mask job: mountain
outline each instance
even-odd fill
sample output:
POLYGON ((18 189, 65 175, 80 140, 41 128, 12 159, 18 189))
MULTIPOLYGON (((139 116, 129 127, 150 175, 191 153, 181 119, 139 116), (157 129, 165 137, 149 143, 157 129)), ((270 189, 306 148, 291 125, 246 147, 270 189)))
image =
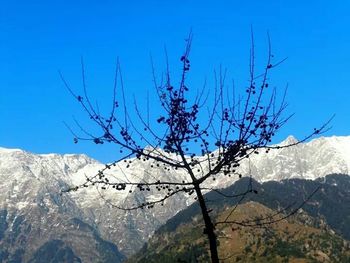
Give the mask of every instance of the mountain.
POLYGON ((61 195, 61 187, 67 187, 67 183, 72 183, 71 175, 89 164, 95 164, 96 162, 84 155, 35 155, 19 150, 0 149, 0 262, 120 262, 125 258, 114 244, 102 238, 95 225, 91 220, 85 220, 84 212, 70 195, 61 195))
MULTIPOLYGON (((159 206, 151 210, 122 211, 113 207, 110 202, 122 206, 130 206, 134 203, 145 202, 146 198, 143 192, 135 192, 131 194, 120 191, 107 191, 102 193, 100 188, 90 188, 71 193, 62 194, 62 190, 66 189, 70 186, 82 183, 86 179, 85 175, 94 175, 98 170, 102 169, 104 165, 84 155, 64 155, 50 154, 38 155, 20 150, 0 148, 0 253, 2 260, 6 259, 9 263, 14 258, 20 258, 25 262, 30 261, 36 252, 43 248, 52 248, 46 244, 54 240, 64 241, 64 246, 73 252, 72 260, 76 257, 85 262, 96 262, 96 258, 102 258, 101 262, 117 262, 123 259, 125 255, 133 253, 144 244, 153 233, 154 229, 162 224, 182 208, 186 207, 186 196, 181 196, 166 202, 166 210, 159 206)), ((150 174, 147 172, 150 164, 136 162, 128 171, 128 179, 133 180, 133 176, 146 179, 151 176, 166 178, 174 175, 164 173, 161 169, 150 174)), ((120 180, 126 180, 117 166, 111 173, 117 173, 121 176, 120 180)), ((124 162, 117 165, 122 166, 124 162)))
MULTIPOLYGON (((326 228, 322 228, 314 226, 314 219, 303 213, 300 213, 294 216, 276 223, 263 227, 244 228, 229 224, 223 224, 216 227, 219 242, 218 249, 219 255, 223 262, 255 262, 259 263, 272 262, 333 262, 346 263, 350 261, 350 243, 336 235, 326 228)), ((126 261, 130 263, 145 262, 153 263, 180 262, 192 263, 197 262, 210 262, 210 259, 206 237, 203 233, 203 226, 197 215, 192 221, 180 225, 174 230, 155 234, 145 246, 135 255, 126 261)), ((226 219, 238 221, 248 220, 257 216, 266 217, 277 212, 259 203, 250 201, 235 207, 235 213, 229 215, 233 207, 229 206, 217 213, 212 214, 212 218, 216 221, 222 221, 226 219)))
MULTIPOLYGON (((245 191, 250 182, 250 178, 242 178, 233 185, 219 192, 211 192, 206 194, 213 221, 222 221, 226 218, 240 222, 247 220, 254 220, 254 222, 265 222, 258 218, 272 218, 276 220, 295 211, 315 190, 320 189, 302 207, 297 213, 275 223, 259 227, 242 227, 238 224, 222 224, 217 226, 216 230, 219 237, 219 251, 222 258, 229 257, 227 262, 350 262, 350 223, 350 176, 334 174, 318 180, 289 179, 278 182, 266 182, 261 184, 252 180, 252 188, 258 193, 251 192, 243 199, 222 197, 245 191)), ((206 237, 203 233, 203 225, 199 206, 195 203, 168 220, 166 224, 159 228, 151 239, 137 254, 130 258, 127 262, 207 262, 209 257, 206 237)))
MULTIPOLYGON (((250 162, 246 161, 243 166, 243 172, 248 173, 250 164, 250 171, 254 176, 257 181, 279 181, 284 179, 293 178, 314 179, 334 173, 345 174, 350 174, 350 136, 334 136, 330 137, 321 137, 306 143, 302 143, 295 146, 270 151, 268 154, 263 151, 258 155, 254 155, 250 158, 250 162)), ((279 144, 283 146, 298 141, 293 136, 289 136, 287 139, 279 144)))
MULTIPOLYGON (((37 251, 54 247, 63 251, 64 257, 70 257, 72 261, 80 259, 84 262, 95 262, 94 258, 87 258, 88 252, 101 259, 103 254, 108 255, 104 262, 108 262, 108 258, 113 258, 114 262, 134 253, 150 238, 155 230, 176 214, 194 202, 193 196, 180 194, 165 201, 163 206, 157 205, 150 209, 123 211, 114 206, 128 207, 162 197, 162 191, 124 191, 120 191, 110 188, 104 190, 97 186, 66 194, 60 193, 63 189, 83 183, 87 176, 95 175, 106 166, 84 155, 33 154, 22 150, 0 148, 0 257, 6 257, 9 263, 11 257, 20 257, 26 262, 32 259, 37 251), (80 242, 83 235, 85 242, 80 242)), ((330 173, 340 173, 349 174, 350 168, 349 152, 350 146, 350 136, 346 137, 322 137, 293 147, 270 151, 270 154, 260 153, 242 162, 238 172, 244 175, 252 175, 259 182, 274 180, 280 181, 287 178, 303 178, 314 179, 330 173)), ((132 158, 119 163, 108 171, 110 177, 121 182, 131 181, 182 180, 188 180, 186 173, 179 170, 168 170, 164 167, 159 167, 153 162, 132 158)), ((233 184, 239 177, 220 175, 218 180, 208 182, 207 186, 211 188, 224 188, 233 184)), ((297 140, 290 136, 287 140, 297 140)))
MULTIPOLYGON (((350 240, 350 175, 333 174, 325 177, 314 180, 296 179, 287 179, 279 182, 271 181, 260 183, 247 177, 239 180, 229 187, 220 190, 220 193, 212 191, 206 194, 205 197, 208 201, 209 207, 215 211, 220 211, 224 207, 243 203, 251 201, 259 203, 274 210, 282 210, 288 207, 285 212, 291 212, 301 206, 301 209, 314 218, 320 218, 328 225, 339 235, 345 239, 350 240), (250 184, 254 191, 250 192, 242 200, 240 196, 234 198, 226 197, 235 194, 239 194, 245 191, 250 184), (311 199, 305 203, 304 203, 306 199, 311 199)), ((187 208, 183 210, 167 221, 167 223, 160 227, 156 232, 168 231, 172 231, 181 224, 190 222, 201 212, 198 203, 194 203, 187 208)))

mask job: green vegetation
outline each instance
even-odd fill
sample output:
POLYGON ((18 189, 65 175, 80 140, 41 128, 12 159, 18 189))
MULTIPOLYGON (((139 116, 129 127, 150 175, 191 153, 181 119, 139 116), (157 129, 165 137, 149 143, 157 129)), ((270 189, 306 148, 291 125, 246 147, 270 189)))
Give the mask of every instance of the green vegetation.
MULTIPOLYGON (((281 182, 276 182, 272 181, 261 184, 253 180, 252 187, 257 190, 259 194, 249 193, 242 203, 252 201, 260 203, 272 209, 276 209, 289 206, 291 204, 291 197, 296 197, 292 201, 299 204, 314 191, 317 187, 321 186, 321 190, 314 195, 311 202, 309 202, 303 206, 303 210, 313 217, 323 217, 328 225, 339 235, 348 240, 350 240, 350 180, 350 175, 345 175, 336 174, 326 176, 326 182, 323 184, 323 178, 315 181, 298 179, 285 180, 281 182)), ((174 231, 180 224, 192 222, 193 218, 199 215, 200 209, 196 202, 185 210, 181 211, 167 222, 167 223, 158 229, 156 233, 160 234, 163 232, 174 231)), ((214 210, 219 211, 225 207, 233 206, 241 199, 237 198, 224 198, 220 195, 214 192, 207 193, 205 198, 216 201, 210 204, 214 210)), ((233 193, 240 193, 246 189, 249 183, 248 178, 242 178, 230 187, 221 190, 223 194, 230 195, 233 193)))
MULTIPOLYGON (((321 229, 305 224, 299 220, 300 216, 296 216, 272 225, 266 228, 237 228, 233 230, 231 225, 219 225, 217 228, 220 237, 219 253, 221 257, 226 258, 223 262, 227 263, 232 262, 280 263, 287 262, 325 262, 350 262, 350 247, 348 243, 338 236, 330 232, 326 229, 321 229)), ((141 251, 127 261, 128 263, 139 262, 159 263, 164 262, 209 262, 208 251, 203 234, 203 228, 196 220, 192 222, 178 225, 175 231, 159 231, 141 251)), ((252 214, 267 215, 276 212, 256 202, 249 202, 238 206, 232 218, 241 220, 252 214)), ((216 221, 226 216, 230 210, 227 206, 223 211, 214 212, 213 217, 216 221)), ((309 221, 313 219, 304 214, 303 218, 309 221)))

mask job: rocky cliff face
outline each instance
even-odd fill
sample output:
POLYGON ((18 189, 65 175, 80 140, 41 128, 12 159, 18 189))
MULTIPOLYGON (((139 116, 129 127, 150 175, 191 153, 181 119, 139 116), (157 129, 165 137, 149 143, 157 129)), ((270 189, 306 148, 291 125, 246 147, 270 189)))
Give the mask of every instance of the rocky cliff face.
MULTIPOLYGON (((94 257, 102 259, 104 254, 109 254, 103 262, 108 262, 109 259, 122 258, 118 248, 126 255, 130 255, 140 248, 156 229, 179 211, 185 208, 194 201, 192 196, 181 194, 167 200, 163 206, 158 205, 151 209, 138 210, 126 212, 115 208, 114 206, 126 207, 158 198, 160 193, 152 191, 117 191, 113 189, 88 188, 68 194, 61 194, 62 189, 84 182, 86 177, 96 174, 104 165, 84 155, 36 155, 24 151, 0 148, 0 258, 20 257, 25 263, 35 257, 35 251, 55 247, 62 250, 62 255, 70 258, 71 262, 96 262, 94 257)), ((280 180, 293 177, 312 179, 331 173, 339 173, 350 174, 350 136, 348 137, 333 137, 316 139, 310 142, 292 147, 255 155, 241 164, 239 172, 245 175, 252 174, 257 181, 280 180)), ((108 172, 121 182, 147 180, 186 180, 186 174, 178 170, 169 171, 164 168, 155 166, 151 167, 152 163, 141 160, 131 159, 126 162, 122 162, 108 172), (125 169, 129 162, 132 162, 129 169, 125 169)), ((207 183, 211 187, 221 188, 232 184, 237 178, 222 175, 218 180, 207 183)), ((296 140, 290 137, 286 140, 296 140)))
MULTIPOLYGON (((280 180, 292 178, 315 179, 319 177, 323 177, 329 174, 335 173, 350 174, 350 136, 339 137, 335 136, 331 137, 322 137, 313 140, 307 143, 303 143, 293 147, 276 150, 271 151, 267 154, 263 152, 258 156, 253 156, 251 159, 251 169, 252 173, 258 181, 280 180)), ((296 140, 296 139, 291 136, 280 144, 287 144, 296 140)))
POLYGON ((35 155, 18 150, 0 149, 0 262, 47 262, 53 258, 58 262, 120 262, 124 257, 113 243, 107 241, 102 237, 93 221, 86 219, 84 211, 70 195, 61 195, 61 189, 72 183, 71 175, 89 164, 97 163, 84 155, 35 155))

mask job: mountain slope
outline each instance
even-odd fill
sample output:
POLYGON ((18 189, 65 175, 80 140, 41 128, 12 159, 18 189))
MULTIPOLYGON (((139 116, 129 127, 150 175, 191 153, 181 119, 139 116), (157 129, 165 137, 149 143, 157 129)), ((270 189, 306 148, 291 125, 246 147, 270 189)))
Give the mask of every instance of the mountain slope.
POLYGON ((0 198, 1 202, 0 213, 0 262, 49 262, 53 252, 57 257, 55 262, 119 262, 124 258, 115 245, 103 239, 91 220, 86 220, 84 213, 73 198, 67 195, 61 195, 61 189, 73 180, 69 176, 88 164, 95 162, 84 155, 34 155, 18 150, 7 151, 1 150, 0 155, 0 198))
MULTIPOLYGON (((40 237, 37 242, 32 241, 34 251, 42 246, 46 242, 55 238, 50 234, 51 230, 56 234, 64 231, 71 219, 76 218, 91 226, 98 235, 106 241, 112 242, 126 255, 130 255, 140 248, 152 236, 153 232, 170 218, 187 207, 195 201, 192 196, 181 194, 167 200, 163 206, 158 205, 152 209, 148 209, 125 212, 114 208, 113 205, 126 207, 158 198, 162 192, 154 191, 131 191, 117 191, 111 188, 104 191, 99 188, 90 188, 67 194, 61 195, 61 190, 73 185, 81 184, 87 176, 95 175, 104 165, 84 155, 60 155, 52 154, 38 155, 19 150, 0 148, 0 238, 8 235, 11 228, 17 218, 25 217, 24 222, 31 222, 32 235, 40 233, 40 237), (52 221, 57 221, 57 227, 52 227, 52 221)), ((251 157, 249 161, 244 161, 239 168, 239 172, 244 175, 252 174, 260 182, 271 180, 279 181, 290 177, 309 178, 321 177, 326 174, 336 172, 349 173, 350 163, 348 149, 350 149, 350 136, 346 137, 337 137, 321 138, 289 148, 272 151, 268 154, 262 153, 251 157)), ((135 159, 131 159, 119 163, 108 172, 121 182, 130 181, 180 180, 186 180, 187 176, 183 171, 177 170, 168 171, 162 167, 157 167, 154 163, 135 159), (129 164, 130 168, 126 169, 129 164)), ((207 186, 211 188, 224 188, 234 183, 239 178, 221 175, 217 180, 208 182, 207 186)), ((32 253, 24 252, 24 258, 29 259, 32 253)), ((296 139, 289 137, 283 144, 296 139)), ((66 243, 65 238, 59 239, 66 243)), ((89 234, 94 237, 93 231, 89 234)))
MULTIPOLYGON (((350 175, 329 175, 325 177, 315 180, 289 179, 278 182, 273 181, 267 182, 261 184, 253 180, 252 183, 252 189, 257 190, 257 195, 253 192, 248 193, 242 201, 241 197, 233 198, 226 198, 216 192, 207 193, 204 197, 208 200, 209 208, 218 211, 225 207, 252 201, 260 203, 269 208, 275 210, 281 210, 288 207, 285 212, 290 212, 297 208, 302 204, 302 210, 313 217, 322 219, 326 225, 328 225, 339 235, 350 241, 350 188, 348 188, 350 181, 350 175), (312 197, 309 201, 304 204, 303 203, 318 187, 319 189, 312 197)), ((173 217, 167 221, 167 223, 158 229, 155 233, 160 233, 168 231, 172 231, 181 224, 190 222, 200 214, 200 208, 196 202, 186 209, 181 211, 173 217)), ((242 178, 230 187, 220 190, 221 194, 228 195, 243 193, 249 186, 249 178, 242 178)))
MULTIPOLYGON (((243 228, 227 224, 219 225, 216 230, 219 237, 219 243, 218 250, 222 262, 341 262, 345 263, 350 261, 350 244, 338 236, 333 234, 326 229, 320 229, 315 227, 310 223, 314 220, 303 213, 298 215, 264 227, 259 228, 243 228)), ((136 262, 164 263, 169 262, 210 262, 206 237, 203 233, 203 227, 200 220, 195 220, 187 223, 179 225, 174 231, 158 233, 145 245, 141 251, 127 261, 131 263, 136 262)), ((224 219, 241 221, 253 218, 258 215, 264 217, 277 212, 255 202, 248 202, 238 206, 233 215, 228 215, 233 207, 227 207, 225 210, 213 215, 214 221, 223 221, 224 219)))
MULTIPOLYGON (((291 147, 270 151, 268 154, 263 151, 258 155, 254 155, 250 158, 250 162, 246 161, 242 166, 243 170, 248 174, 250 165, 251 174, 254 174, 257 181, 268 181, 272 180, 277 181, 290 178, 314 179, 334 173, 345 174, 350 174, 350 136, 333 136, 331 137, 322 137, 291 147)), ((296 141, 295 137, 290 136, 285 140, 278 145, 287 145, 296 141)))

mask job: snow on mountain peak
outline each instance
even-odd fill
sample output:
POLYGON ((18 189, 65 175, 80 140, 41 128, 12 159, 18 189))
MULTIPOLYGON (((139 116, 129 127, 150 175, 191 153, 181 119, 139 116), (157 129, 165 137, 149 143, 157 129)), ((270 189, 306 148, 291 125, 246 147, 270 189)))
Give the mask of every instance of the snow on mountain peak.
MULTIPOLYGON (((339 173, 350 174, 350 136, 333 136, 331 137, 322 137, 316 138, 308 142, 302 143, 289 147, 277 150, 273 150, 267 154, 262 154, 258 156, 254 156, 251 160, 251 164, 255 167, 255 173, 260 181, 279 180, 295 177, 309 179, 313 179, 333 173, 339 173)), ((286 142, 290 143, 297 142, 295 138, 288 138, 278 145, 287 145, 286 142)))
MULTIPOLYGON (((129 242, 131 235, 142 247, 142 242, 147 240, 155 229, 176 213, 194 201, 192 197, 182 194, 167 200, 166 208, 155 206, 154 209, 126 213, 117 209, 111 209, 110 201, 115 205, 126 207, 135 205, 135 202, 144 202, 153 198, 158 198, 157 193, 150 191, 141 192, 137 191, 119 191, 109 189, 101 194, 100 188, 86 188, 63 196, 67 203, 60 201, 60 191, 68 187, 83 183, 87 176, 94 176, 105 166, 85 155, 75 154, 60 155, 56 154, 43 154, 39 155, 15 149, 0 148, 0 206, 22 211, 32 211, 33 205, 53 212, 59 206, 62 211, 67 211, 76 217, 85 219, 98 228, 105 238, 114 242, 124 251, 135 249, 129 242)), ((322 137, 290 147, 272 150, 268 153, 262 151, 258 154, 252 154, 249 159, 242 161, 237 171, 244 176, 252 175, 257 181, 281 180, 296 177, 308 179, 314 179, 332 173, 350 174, 350 136, 334 136, 332 137, 322 137)), ((149 162, 134 158, 126 162, 121 162, 107 172, 119 182, 136 181, 153 181, 157 180, 172 181, 186 180, 187 174, 180 169, 168 171, 149 162), (126 168, 129 162, 133 162, 127 170, 126 168)), ((238 176, 217 175, 221 177, 214 181, 208 180, 208 187, 222 188, 231 185, 237 180, 238 176)), ((292 135, 278 145, 287 145, 299 142, 292 135)))
POLYGON ((3 153, 18 152, 23 150, 17 149, 12 149, 0 147, 0 154, 3 153))
POLYGON ((282 141, 279 145, 288 145, 295 144, 299 142, 298 139, 293 136, 294 135, 289 135, 286 139, 282 141))
MULTIPOLYGON (((305 143, 301 143, 294 146, 276 150, 272 150, 267 154, 263 151, 258 155, 252 155, 249 159, 241 162, 240 172, 244 175, 255 172, 254 173, 259 181, 274 180, 279 180, 291 177, 302 177, 311 178, 320 177, 333 172, 350 173, 350 136, 333 136, 331 137, 320 137, 305 143)), ((16 174, 16 167, 25 167, 35 174, 43 172, 55 173, 57 177, 66 177, 71 183, 78 183, 85 179, 85 175, 91 175, 97 172, 104 165, 82 154, 68 154, 64 155, 52 154, 43 154, 37 155, 17 149, 8 149, 0 147, 0 177, 4 169, 8 171, 11 170, 16 174)), ((125 170, 126 175, 133 179, 139 179, 145 177, 150 168, 148 162, 144 162, 133 159, 133 164, 129 170, 125 170)), ((293 136, 289 136, 278 145, 284 146, 297 143, 299 141, 293 136)), ((119 168, 112 172, 125 175, 124 171, 121 171, 125 165, 120 162, 119 168)), ((182 177, 185 175, 180 175, 180 171, 172 171, 182 177)), ((163 176, 163 172, 156 173, 163 176)))

